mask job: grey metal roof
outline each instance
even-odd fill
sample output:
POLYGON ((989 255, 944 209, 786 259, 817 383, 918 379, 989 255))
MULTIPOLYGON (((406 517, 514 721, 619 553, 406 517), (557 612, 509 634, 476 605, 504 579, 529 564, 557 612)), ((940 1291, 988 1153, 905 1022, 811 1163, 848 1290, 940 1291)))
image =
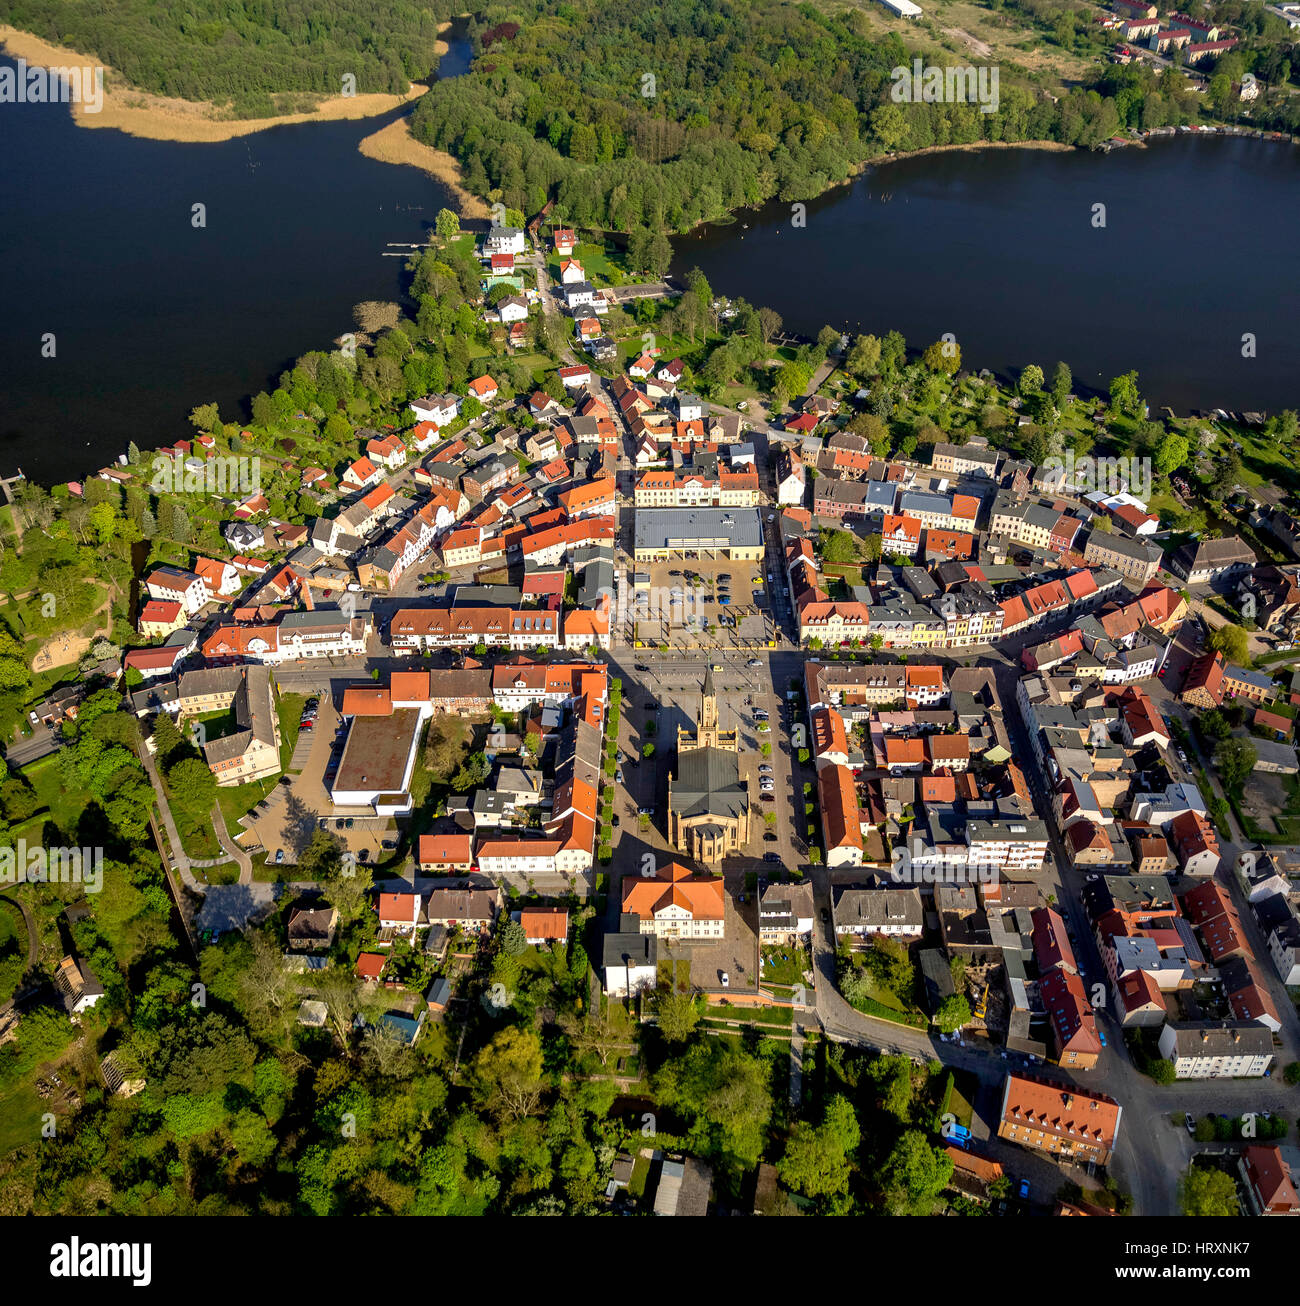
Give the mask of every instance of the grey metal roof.
POLYGON ((721 547, 757 548, 762 546, 761 516, 758 509, 751 508, 637 509, 635 516, 635 548, 642 549, 721 547))

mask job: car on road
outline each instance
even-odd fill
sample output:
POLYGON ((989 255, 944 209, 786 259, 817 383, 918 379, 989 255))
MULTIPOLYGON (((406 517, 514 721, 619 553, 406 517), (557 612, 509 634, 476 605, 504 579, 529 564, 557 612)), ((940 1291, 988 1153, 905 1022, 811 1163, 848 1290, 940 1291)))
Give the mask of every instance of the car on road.
POLYGON ((1030 1194, 1030 1185, 1028 1180, 1022 1180, 1019 1187, 1019 1196, 1022 1200, 1028 1198, 1030 1194))
POLYGON ((638 663, 634 665, 634 670, 641 672, 649 672, 649 665, 638 663))
POLYGON ((722 987, 729 987, 730 978, 728 972, 724 970, 720 972, 720 979, 722 987))
POLYGON ((1104 1032, 1098 1027, 1098 1035, 1101 1046, 1104 1048, 1108 1046, 1106 1037, 1104 1032))

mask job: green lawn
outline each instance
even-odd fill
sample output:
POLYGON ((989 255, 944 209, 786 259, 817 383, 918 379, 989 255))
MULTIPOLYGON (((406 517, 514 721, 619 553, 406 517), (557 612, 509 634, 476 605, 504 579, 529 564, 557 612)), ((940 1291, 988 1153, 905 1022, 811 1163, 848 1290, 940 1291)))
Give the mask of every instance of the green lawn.
POLYGON ((17 1148, 40 1141, 41 1118, 47 1106, 36 1094, 29 1082, 24 1082, 0 1097, 0 1155, 6 1155, 17 1148))
POLYGON ((769 985, 791 987, 804 983, 803 972, 812 968, 806 949, 799 945, 764 946, 762 952, 761 981, 769 985))
POLYGON ((58 754, 53 754, 41 759, 24 768, 22 774, 32 786, 41 805, 36 814, 11 832, 14 839, 22 837, 29 842, 40 842, 45 821, 53 821, 67 834, 74 835, 85 805, 80 795, 65 789, 59 769, 58 754))
POLYGON ((281 736, 281 770, 287 769, 297 742, 302 711, 307 697, 299 693, 281 692, 277 709, 281 736))

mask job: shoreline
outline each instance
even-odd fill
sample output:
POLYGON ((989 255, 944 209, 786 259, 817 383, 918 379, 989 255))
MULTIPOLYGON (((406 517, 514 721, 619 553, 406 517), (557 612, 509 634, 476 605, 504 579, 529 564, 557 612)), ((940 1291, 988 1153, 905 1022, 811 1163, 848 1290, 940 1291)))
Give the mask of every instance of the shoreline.
POLYGON ((491 218, 491 211, 485 201, 464 187, 459 163, 453 156, 416 140, 411 132, 409 115, 404 115, 364 138, 357 145, 358 151, 367 158, 396 166, 415 167, 437 181, 449 190, 461 218, 474 220, 491 218))
MULTIPOLYGON (((227 141, 279 126, 316 122, 355 120, 378 116, 414 102, 430 88, 424 83, 413 83, 404 95, 377 93, 321 98, 310 111, 292 111, 266 118, 239 119, 219 117, 221 111, 209 101, 191 101, 154 94, 129 86, 116 70, 94 58, 7 25, 0 25, 0 45, 6 54, 36 66, 66 66, 72 64, 105 68, 103 111, 89 114, 81 104, 67 105, 76 126, 117 129, 132 137, 172 143, 207 143, 227 141)), ((450 47, 441 39, 435 43, 435 52, 442 56, 450 47)), ((440 33, 451 25, 447 22, 438 28, 440 33)))

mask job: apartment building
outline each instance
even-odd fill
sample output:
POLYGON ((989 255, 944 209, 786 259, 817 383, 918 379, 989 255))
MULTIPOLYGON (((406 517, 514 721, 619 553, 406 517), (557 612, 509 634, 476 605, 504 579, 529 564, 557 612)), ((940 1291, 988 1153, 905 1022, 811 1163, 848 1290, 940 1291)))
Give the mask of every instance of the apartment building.
POLYGON ((1164 557, 1159 547, 1144 540, 1113 532, 1107 533, 1093 528, 1084 550, 1084 560, 1088 565, 1108 567, 1134 583, 1146 585, 1161 567, 1164 557))

